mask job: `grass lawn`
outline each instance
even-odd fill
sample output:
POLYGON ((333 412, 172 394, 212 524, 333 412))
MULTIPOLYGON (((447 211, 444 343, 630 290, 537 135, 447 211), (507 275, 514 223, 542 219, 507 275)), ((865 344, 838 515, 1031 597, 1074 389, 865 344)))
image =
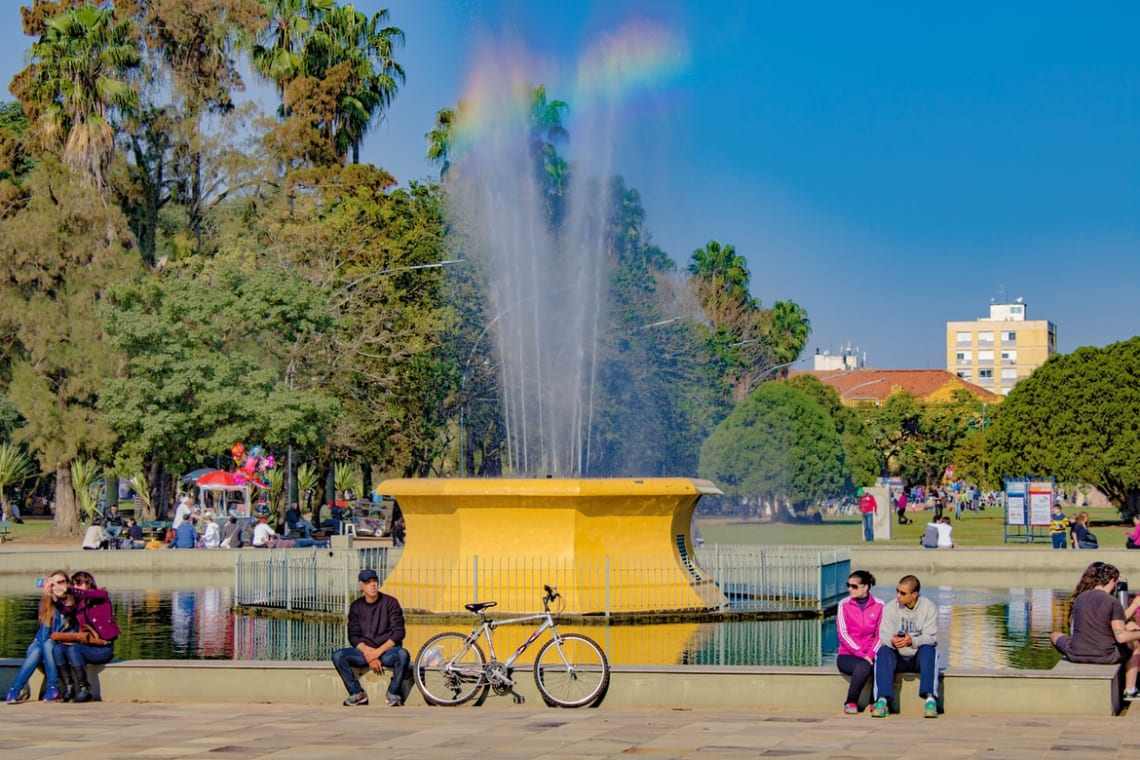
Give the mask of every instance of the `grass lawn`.
MULTIPOLYGON (((862 523, 858 515, 825 519, 822 524, 796 524, 773 522, 749 522, 717 517, 697 518, 704 542, 710 544, 849 546, 862 544, 862 523)), ((989 509, 981 512, 966 512, 961 520, 952 522, 955 543, 959 546, 1004 546, 1004 511, 996 509, 989 509)), ((1088 509, 1093 529, 1102 547, 1123 547, 1125 526, 1115 508, 1088 509)), ((933 512, 917 512, 911 525, 893 525, 893 539, 889 542, 876 542, 877 545, 917 546, 933 512)), ((1070 517, 1078 510, 1067 510, 1070 517)))

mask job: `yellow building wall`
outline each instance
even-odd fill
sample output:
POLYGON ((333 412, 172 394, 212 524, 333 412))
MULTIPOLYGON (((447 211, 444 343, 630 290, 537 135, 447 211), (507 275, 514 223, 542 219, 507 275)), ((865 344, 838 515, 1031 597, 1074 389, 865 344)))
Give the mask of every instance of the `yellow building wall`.
POLYGON ((1027 377, 1055 351, 1049 340, 1050 324, 1047 320, 1000 321, 990 320, 946 322, 946 366, 948 371, 955 373, 966 369, 970 374, 968 381, 999 394, 1004 394, 1018 381, 1027 377), (978 359, 978 350, 993 350, 995 359, 990 363, 981 363, 978 359), (1016 350, 1017 355, 1015 363, 1002 363, 1001 355, 1002 350, 1016 350), (1014 331, 1017 335, 1014 343, 1003 343, 999 337, 1002 331, 1014 331), (992 332, 994 339, 992 344, 981 345, 977 335, 982 332, 992 332), (970 361, 963 363, 957 361, 957 352, 965 350, 971 351, 970 361), (980 369, 991 369, 993 373, 992 382, 985 382, 980 376, 980 369), (1016 379, 1002 378, 1002 370, 1014 367, 1017 371, 1016 379), (957 336, 958 332, 970 332, 969 345, 958 343, 957 336))

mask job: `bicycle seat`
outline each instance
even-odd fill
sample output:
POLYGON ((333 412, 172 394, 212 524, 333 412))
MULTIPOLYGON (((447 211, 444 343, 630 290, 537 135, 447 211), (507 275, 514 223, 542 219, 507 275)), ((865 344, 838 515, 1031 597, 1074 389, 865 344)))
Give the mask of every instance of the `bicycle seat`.
POLYGON ((497 601, 486 602, 470 603, 465 605, 465 609, 476 614, 486 609, 497 605, 497 601))

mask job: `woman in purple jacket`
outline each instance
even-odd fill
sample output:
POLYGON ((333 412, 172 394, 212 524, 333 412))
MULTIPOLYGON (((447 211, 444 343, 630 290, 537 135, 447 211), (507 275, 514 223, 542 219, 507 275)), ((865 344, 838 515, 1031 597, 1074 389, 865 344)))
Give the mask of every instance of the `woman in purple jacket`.
POLYGON ((84 570, 74 573, 71 579, 71 600, 58 605, 65 616, 75 620, 80 631, 91 630, 106 644, 86 644, 78 643, 55 647, 56 658, 64 688, 65 700, 70 690, 74 702, 87 702, 93 697, 86 669, 87 664, 104 664, 110 661, 113 655, 113 642, 120 634, 120 629, 114 619, 112 604, 107 591, 98 587, 93 576, 84 570))
POLYGON ((884 604, 869 593, 876 581, 872 574, 863 570, 853 571, 847 581, 848 597, 839 603, 836 622, 839 642, 837 665, 839 671, 851 676, 844 709, 845 714, 857 714, 860 710, 858 703, 862 690, 874 671, 874 660, 879 647, 879 628, 884 609, 884 604))

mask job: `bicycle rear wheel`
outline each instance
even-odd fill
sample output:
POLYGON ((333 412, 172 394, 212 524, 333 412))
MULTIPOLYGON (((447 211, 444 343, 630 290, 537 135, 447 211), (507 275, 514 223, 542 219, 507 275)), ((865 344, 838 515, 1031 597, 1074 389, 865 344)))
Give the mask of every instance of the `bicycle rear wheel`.
POLYGON ((609 667, 607 659, 601 647, 590 638, 579 634, 566 634, 548 641, 539 651, 534 664, 534 674, 536 685, 548 705, 571 708, 593 704, 604 692, 609 682, 609 667))
POLYGON ((477 642, 460 633, 447 632, 431 637, 422 647, 415 660, 414 673, 416 684, 427 702, 434 705, 449 706, 459 705, 471 699, 481 690, 486 688, 485 669, 486 659, 477 642))

